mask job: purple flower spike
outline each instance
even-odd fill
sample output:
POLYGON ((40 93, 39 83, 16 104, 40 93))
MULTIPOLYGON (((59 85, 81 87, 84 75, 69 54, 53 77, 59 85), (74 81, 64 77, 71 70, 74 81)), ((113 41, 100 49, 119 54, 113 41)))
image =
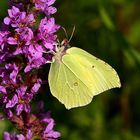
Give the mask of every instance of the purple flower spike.
POLYGON ((0 105, 4 112, 3 117, 0 116, 0 119, 6 119, 12 122, 16 127, 22 134, 17 134, 15 133, 11 134, 7 132, 4 132, 3 139, 6 140, 29 140, 37 138, 44 140, 56 140, 60 137, 60 133, 54 130, 54 126, 55 124, 49 113, 44 114, 43 103, 40 104, 38 111, 32 113, 31 103, 36 94, 39 94, 39 90, 43 84, 47 79, 42 78, 44 73, 41 73, 43 67, 41 66, 46 64, 52 60, 53 56, 52 52, 57 44, 57 37, 56 33, 61 27, 55 23, 55 19, 51 15, 57 11, 55 7, 51 6, 54 4, 55 0, 34 0, 16 1, 12 0, 9 2, 10 8, 8 11, 8 15, 4 19, 3 25, 0 29, 0 65, 1 63, 0 72, 0 105), (45 16, 40 20, 40 13, 45 16))

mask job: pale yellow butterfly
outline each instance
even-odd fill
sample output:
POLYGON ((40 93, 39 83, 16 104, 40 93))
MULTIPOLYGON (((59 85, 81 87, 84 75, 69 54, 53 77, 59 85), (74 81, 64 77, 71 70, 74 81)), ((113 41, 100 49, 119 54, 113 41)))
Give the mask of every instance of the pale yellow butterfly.
POLYGON ((65 51, 64 47, 60 47, 57 51, 54 57, 54 62, 52 62, 49 73, 49 82, 50 90, 53 96, 54 96, 63 104, 64 104, 67 109, 70 109, 76 107, 84 106, 88 104, 92 101, 93 96, 94 96, 103 92, 109 89, 122 86, 121 85, 120 80, 118 75, 116 71, 108 64, 85 51, 81 49, 76 47, 72 47, 66 50, 65 51))

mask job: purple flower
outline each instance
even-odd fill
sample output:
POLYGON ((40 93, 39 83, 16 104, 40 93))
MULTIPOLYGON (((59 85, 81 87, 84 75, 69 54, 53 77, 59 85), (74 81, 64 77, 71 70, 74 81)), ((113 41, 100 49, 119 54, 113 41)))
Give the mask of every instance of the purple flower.
POLYGON ((9 51, 7 47, 7 39, 10 33, 11 32, 5 31, 0 31, 0 62, 2 63, 5 59, 8 53, 10 55, 9 51))
POLYGON ((38 33, 39 38, 43 41, 43 45, 48 49, 52 50, 56 41, 57 36, 53 34, 60 28, 60 26, 55 24, 55 19, 53 18, 51 18, 47 20, 46 16, 45 18, 41 20, 39 27, 39 35, 38 33))
POLYGON ((11 37, 8 38, 8 43, 12 45, 19 45, 17 46, 22 47, 21 44, 21 43, 25 45, 29 45, 31 40, 33 39, 33 33, 31 29, 27 27, 22 27, 24 28, 18 28, 15 30, 17 33, 18 37, 15 38, 11 37))
POLYGON ((33 31, 29 28, 27 27, 23 27, 25 28, 20 28, 16 29, 17 33, 20 34, 21 43, 22 41, 26 42, 25 45, 29 45, 31 40, 33 39, 34 35, 33 36, 33 31))
POLYGON ((6 64, 5 66, 6 70, 10 71, 8 70, 12 71, 11 72, 9 76, 9 79, 15 83, 16 83, 16 78, 19 71, 19 67, 14 64, 6 64))
POLYGON ((47 34, 53 34, 57 31, 59 31, 57 30, 61 27, 60 26, 55 24, 55 19, 53 18, 51 18, 47 20, 46 16, 45 18, 41 20, 39 27, 39 31, 41 32, 45 31, 47 34))
POLYGON ((16 113, 18 117, 20 115, 22 111, 24 111, 28 113, 31 111, 31 107, 30 107, 29 103, 21 103, 17 105, 16 108, 16 113))
POLYGON ((30 96, 30 93, 27 92, 27 86, 22 86, 20 87, 16 90, 18 98, 18 103, 16 107, 17 116, 18 115, 20 115, 22 111, 29 112, 30 112, 30 105, 29 104, 31 100, 33 97, 32 93, 30 96))
POLYGON ((13 108, 18 102, 18 98, 16 94, 11 98, 13 99, 9 100, 7 104, 6 103, 6 108, 13 108))
POLYGON ((13 117, 13 113, 10 109, 6 109, 5 112, 7 116, 7 117, 10 121, 10 117, 11 119, 13 117))
POLYGON ((36 58, 41 57, 42 57, 42 56, 45 51, 41 45, 37 44, 31 44, 30 46, 26 46, 23 51, 24 51, 24 53, 27 58, 31 58, 36 57, 36 58))
POLYGON ((31 90, 31 93, 37 93, 40 87, 41 87, 42 81, 41 79, 37 79, 36 83, 34 84, 31 90))
POLYGON ((8 132, 4 132, 4 140, 25 140, 25 137, 21 134, 16 135, 15 133, 13 134, 9 134, 8 132))
POLYGON ((11 52, 7 49, 3 50, 5 51, 0 52, 0 62, 1 64, 7 60, 11 57, 13 56, 11 52))
POLYGON ((4 19, 4 23, 7 25, 11 24, 12 27, 18 27, 22 20, 23 19, 27 18, 26 17, 26 12, 20 12, 20 10, 14 6, 13 5, 12 9, 9 9, 8 11, 9 17, 7 17, 4 19))
POLYGON ((17 66, 15 65, 17 64, 7 64, 6 63, 5 68, 0 68, 0 77, 4 80, 0 83, 3 84, 11 84, 16 83, 16 79, 19 71, 19 67, 17 66))
POLYGON ((27 64, 26 69, 25 67, 24 72, 28 72, 32 70, 34 68, 38 68, 42 65, 46 63, 46 59, 42 57, 37 57, 39 58, 35 57, 33 58, 29 58, 29 62, 27 64))
POLYGON ((15 108, 18 116, 19 115, 20 115, 22 111, 29 112, 30 112, 30 106, 29 104, 31 100, 33 97, 33 93, 28 93, 27 90, 27 86, 23 86, 19 87, 16 91, 16 92, 11 99, 4 98, 6 99, 5 102, 7 102, 6 105, 6 109, 15 108))
POLYGON ((7 58, 11 56, 11 55, 7 47, 7 41, 8 35, 11 33, 7 31, 0 31, 0 63, 4 62, 7 58))
POLYGON ((28 130, 27 131, 26 138, 29 140, 33 137, 33 134, 30 129, 28 130))
POLYGON ((43 138, 46 140, 54 140, 60 137, 62 135, 58 132, 53 130, 55 124, 53 119, 49 117, 51 116, 47 113, 48 114, 44 114, 43 117, 42 122, 43 120, 43 122, 48 124, 45 128, 43 132, 43 138))
POLYGON ((9 37, 7 40, 7 43, 11 45, 17 45, 18 43, 18 38, 9 37))
MULTIPOLYGON (((26 47, 28 45, 32 44, 32 41, 34 37, 33 30, 32 32, 31 28, 25 27, 21 28, 18 28, 14 31, 16 31, 16 33, 15 37, 10 37, 7 39, 7 43, 11 45, 16 45, 15 50, 13 53, 13 55, 23 54, 24 47, 26 47)), ((25 53, 26 55, 26 52, 25 53)))
POLYGON ((4 86, 0 86, 0 95, 2 93, 3 94, 7 94, 6 88, 4 86))
POLYGON ((28 59, 28 62, 26 68, 23 70, 26 72, 28 72, 34 68, 38 68, 42 65, 46 63, 46 60, 43 56, 44 49, 43 49, 41 45, 37 44, 33 45, 29 45, 31 46, 25 48, 24 51, 25 54, 28 59))
POLYGON ((0 31, 0 51, 3 51, 5 43, 7 43, 7 37, 9 34, 9 32, 7 31, 0 31))
POLYGON ((4 22, 6 25, 10 25, 10 23, 12 27, 23 27, 28 25, 32 25, 35 21, 33 14, 31 14, 27 15, 26 12, 20 12, 20 11, 17 7, 13 6, 12 5, 12 9, 9 9, 8 12, 9 17, 4 18, 4 22))
POLYGON ((0 61, 1 65, 0 70, 0 105, 3 109, 5 118, 7 119, 16 125, 18 130, 24 133, 22 134, 9 134, 8 132, 4 132, 4 140, 29 140, 36 137, 41 139, 48 140, 55 140, 60 137, 60 133, 54 130, 54 126, 55 124, 49 113, 45 114, 42 108, 43 103, 37 114, 31 114, 31 102, 34 96, 38 93, 40 88, 42 84, 42 79, 38 76, 40 76, 40 70, 38 73, 37 70, 43 65, 47 63, 47 61, 52 60, 53 55, 49 52, 53 50, 57 42, 57 37, 56 33, 61 26, 55 24, 55 19, 50 15, 56 13, 56 8, 51 5, 54 4, 55 0, 34 0, 30 1, 28 0, 24 3, 25 2, 18 3, 10 2, 10 9, 8 9, 8 16, 4 18, 3 28, 0 32, 0 61), (38 21, 40 12, 45 13, 47 17, 43 18, 40 23, 39 26, 35 19, 35 17, 38 21), (34 71, 31 69, 37 69, 34 71))
POLYGON ((57 0, 34 0, 35 6, 36 8, 41 10, 42 11, 47 15, 49 15, 53 14, 57 12, 57 9, 56 8, 51 6, 53 4, 55 4, 53 3, 57 0))

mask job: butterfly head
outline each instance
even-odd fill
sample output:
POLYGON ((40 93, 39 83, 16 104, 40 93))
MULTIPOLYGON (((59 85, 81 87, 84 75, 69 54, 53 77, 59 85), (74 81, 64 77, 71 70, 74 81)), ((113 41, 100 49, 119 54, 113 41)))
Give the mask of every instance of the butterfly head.
POLYGON ((69 44, 73 36, 75 30, 75 26, 74 25, 72 33, 69 39, 68 40, 68 35, 64 27, 61 28, 64 30, 66 37, 60 44, 60 42, 58 39, 57 42, 55 46, 55 52, 53 52, 54 56, 53 59, 54 57, 54 61, 57 60, 61 62, 63 55, 67 54, 66 53, 66 50, 71 47, 70 46, 69 44))
POLYGON ((67 54, 66 53, 66 50, 70 47, 69 43, 67 39, 65 39, 60 43, 59 41, 55 46, 55 52, 53 53, 54 55, 54 59, 60 61, 62 60, 63 55, 67 54))

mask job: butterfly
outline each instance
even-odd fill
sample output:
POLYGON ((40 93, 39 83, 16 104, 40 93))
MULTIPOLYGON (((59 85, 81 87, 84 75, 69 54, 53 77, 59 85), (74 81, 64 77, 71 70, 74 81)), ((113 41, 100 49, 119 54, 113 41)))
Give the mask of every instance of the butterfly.
POLYGON ((54 60, 51 64, 51 65, 48 78, 50 90, 53 96, 57 98, 62 104, 64 104, 67 109, 84 106, 90 103, 95 95, 97 95, 103 92, 112 88, 121 87, 120 79, 117 73, 110 65, 87 52, 82 49, 76 47, 72 47, 67 49, 63 46, 63 47, 58 48, 54 56, 54 60))

